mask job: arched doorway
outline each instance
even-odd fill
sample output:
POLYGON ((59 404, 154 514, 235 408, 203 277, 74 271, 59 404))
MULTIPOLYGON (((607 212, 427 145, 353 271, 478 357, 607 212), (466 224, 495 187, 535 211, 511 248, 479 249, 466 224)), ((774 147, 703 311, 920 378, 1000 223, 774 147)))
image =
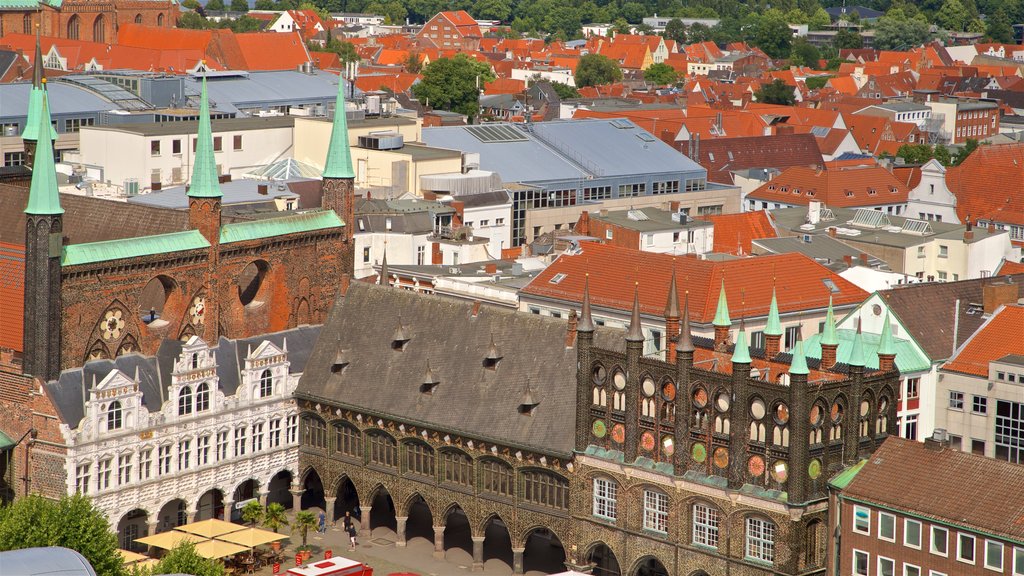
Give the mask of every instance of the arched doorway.
POLYGON ((532 530, 526 538, 523 557, 524 573, 533 570, 551 574, 561 572, 565 570, 564 566, 566 558, 564 547, 556 534, 547 528, 539 527, 532 530))
POLYGON ((351 481, 347 476, 342 478, 339 484, 335 495, 336 497, 332 518, 337 521, 344 517, 346 512, 350 513, 355 522, 361 521, 362 513, 359 504, 359 498, 357 490, 351 481))
POLYGON ((237 486, 233 493, 232 500, 234 504, 231 514, 230 521, 236 521, 241 520, 241 510, 247 501, 257 499, 259 491, 258 481, 254 479, 248 479, 237 486))
POLYGON ((397 531, 397 523, 395 505, 387 489, 380 485, 371 502, 370 523, 371 530, 380 527, 388 528, 393 531, 397 531))
POLYGON ((214 518, 223 519, 224 515, 224 511, 223 492, 219 489, 214 488, 207 491, 200 497, 197 503, 195 521, 214 518))
POLYGON ((431 510, 425 500, 421 496, 417 495, 413 497, 408 509, 405 531, 405 541, 410 542, 416 538, 425 538, 432 546, 434 541, 433 518, 431 510))
POLYGON ((472 530, 467 516, 461 507, 456 505, 448 510, 445 520, 445 528, 443 534, 443 547, 447 555, 451 554, 456 556, 455 560, 459 563, 471 562, 473 549, 472 538, 472 530))
POLYGON ((484 529, 483 557, 485 569, 495 563, 505 564, 510 570, 513 565, 513 556, 511 538, 507 527, 501 517, 494 515, 487 522, 484 529))
POLYGON ((311 469, 307 474, 303 482, 303 491, 300 502, 300 508, 303 510, 310 508, 314 508, 325 509, 326 503, 324 489, 322 481, 316 470, 311 469))
POLYGON ((187 512, 187 505, 185 501, 181 499, 174 499, 167 503, 161 508, 157 518, 158 522, 156 531, 159 533, 167 531, 184 524, 188 523, 187 512))
POLYGON ((603 543, 597 543, 590 547, 585 558, 586 562, 594 566, 592 573, 595 576, 621 576, 621 570, 617 558, 609 547, 603 543))
POLYGON ((267 503, 278 503, 282 505, 287 509, 291 508, 293 503, 290 491, 290 487, 292 483, 292 473, 287 470, 282 470, 272 477, 268 485, 268 489, 267 503))
POLYGON ((141 538, 148 535, 148 513, 141 509, 134 509, 125 514, 118 523, 117 532, 119 544, 122 549, 140 552, 144 552, 147 548, 145 545, 137 543, 136 539, 141 538))
POLYGON ((668 576, 669 572, 661 562, 656 557, 644 557, 637 565, 633 574, 635 576, 668 576))

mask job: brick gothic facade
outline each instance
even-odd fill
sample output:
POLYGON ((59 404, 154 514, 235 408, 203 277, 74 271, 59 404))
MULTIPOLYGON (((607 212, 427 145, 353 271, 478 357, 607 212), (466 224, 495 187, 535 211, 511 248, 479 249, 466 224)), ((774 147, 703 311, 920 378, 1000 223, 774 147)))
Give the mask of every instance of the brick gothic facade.
POLYGON ((35 34, 37 24, 42 26, 40 32, 43 36, 109 43, 115 43, 118 29, 122 24, 133 23, 151 26, 172 27, 176 24, 177 10, 175 3, 168 0, 65 0, 58 9, 43 1, 41 9, 7 10, 0 12, 0 36, 10 33, 35 34))
MULTIPOLYGON (((325 506, 335 518, 360 506, 363 531, 393 521, 400 547, 405 544, 407 521, 425 507, 432 520, 436 557, 453 544, 444 535, 453 522, 469 525, 475 569, 483 567, 484 542, 496 517, 508 528, 514 573, 522 573, 529 560, 529 541, 540 528, 557 536, 565 552, 566 565, 606 574, 653 575, 718 575, 821 574, 825 570, 827 505, 826 483, 831 476, 870 454, 895 428, 895 404, 898 376, 891 354, 882 359, 883 371, 844 365, 819 366, 813 359, 808 367, 799 344, 794 354, 778 352, 780 334, 768 337, 769 353, 762 350, 738 351, 729 341, 728 320, 716 339, 690 338, 688 312, 671 305, 667 311, 668 361, 642 356, 643 335, 631 329, 623 351, 607 346, 609 333, 595 335, 587 294, 579 324, 572 314, 567 345, 575 345, 575 450, 572 458, 553 458, 542 448, 527 450, 517 437, 488 442, 468 433, 352 405, 355 391, 333 388, 330 374, 297 393, 301 415, 300 487, 316 497, 299 496, 304 506, 325 506), (495 493, 494 476, 500 473, 510 482, 505 493, 495 493)), ((340 336, 330 373, 342 375, 363 351, 340 336)), ((311 360, 307 373, 328 368, 311 360)), ((522 405, 534 402, 528 389, 522 405)), ((464 312, 453 308, 450 313, 457 320, 464 312)), ((405 337, 401 324, 394 341, 405 337)), ((449 337, 447 346, 462 351, 449 337)), ((635 305, 633 324, 640 326, 635 305)), ((486 403, 470 409, 487 410, 486 403)))

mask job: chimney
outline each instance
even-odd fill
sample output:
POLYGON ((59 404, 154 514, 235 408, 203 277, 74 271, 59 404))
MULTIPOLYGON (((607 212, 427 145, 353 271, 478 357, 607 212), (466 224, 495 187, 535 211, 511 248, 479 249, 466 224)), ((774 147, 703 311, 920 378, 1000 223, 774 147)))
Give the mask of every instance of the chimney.
POLYGON ((828 233, 829 237, 834 238, 838 237, 837 236, 837 228, 835 227, 829 227, 828 229, 828 233))
POLYGON ((232 181, 232 178, 230 174, 221 174, 223 175, 219 175, 218 179, 219 183, 227 183, 232 181))
POLYGON ((485 272, 488 274, 496 274, 497 272, 497 267, 496 263, 489 263, 485 265, 485 272))
POLYGON ((781 335, 769 335, 765 334, 765 358, 769 359, 773 358, 781 352, 781 335))
POLYGON ((346 294, 351 282, 351 276, 347 273, 342 275, 339 287, 339 291, 342 296, 346 294))
POLYGON ((589 217, 589 212, 585 210, 581 212, 574 230, 576 233, 585 236, 590 234, 589 217))
POLYGON ((988 224, 987 228, 989 233, 994 233, 995 231, 995 227, 994 222, 990 221, 988 224))
POLYGON ((261 195, 268 195, 268 185, 266 184, 258 184, 257 189, 258 194, 261 195))
MULTIPOLYGON (((454 210, 455 208, 457 220, 460 226, 464 221, 464 201, 451 200, 450 205, 454 210)), ((453 220, 453 228, 455 224, 453 220)))
POLYGON ((848 254, 843 257, 845 263, 848 268, 853 266, 853 256, 848 254))
POLYGON ((1013 283, 1011 277, 1007 277, 1005 281, 1001 281, 983 285, 983 306, 984 314, 991 314, 1002 305, 1015 303, 1019 297, 1019 284, 1013 283))
POLYGON ((601 208, 599 212, 600 216, 602 217, 606 217, 608 216, 608 212, 607 208, 601 208))
POLYGON ((966 226, 964 233, 963 240, 966 242, 972 241, 974 238, 973 226, 971 222, 969 216, 965 222, 966 226))
POLYGON ((678 201, 671 201, 670 200, 669 205, 670 212, 674 213, 679 212, 680 202, 678 201))
POLYGON ((431 260, 431 264, 436 265, 443 264, 443 254, 441 250, 439 242, 433 242, 432 245, 431 260))
POLYGON ((937 428, 933 430, 933 435, 924 441, 925 448, 934 451, 940 451, 944 448, 949 447, 949 438, 946 429, 941 428, 937 428))
POLYGON ((866 267, 868 264, 868 256, 867 254, 862 252, 859 256, 859 260, 861 265, 866 267))
POLYGON ((574 346, 577 334, 577 330, 578 318, 576 310, 571 310, 568 317, 566 339, 565 344, 566 348, 571 348, 574 346))
POLYGON ((160 182, 152 182, 151 185, 151 191, 156 192, 156 191, 160 191, 162 188, 162 183, 160 182))
POLYGON ((784 124, 780 124, 776 126, 776 135, 790 135, 794 134, 794 127, 790 125, 784 124))
POLYGON ((837 360, 837 345, 821 344, 821 355, 820 368, 825 369, 830 368, 836 364, 837 360))

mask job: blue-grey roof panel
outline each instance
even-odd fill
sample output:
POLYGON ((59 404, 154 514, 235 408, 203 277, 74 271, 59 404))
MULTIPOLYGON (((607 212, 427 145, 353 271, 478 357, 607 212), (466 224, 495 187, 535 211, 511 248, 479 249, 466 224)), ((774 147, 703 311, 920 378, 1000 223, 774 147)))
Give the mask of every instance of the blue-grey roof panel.
MULTIPOLYGON (((311 179, 296 178, 286 182, 282 181, 272 182, 250 179, 242 179, 221 183, 220 186, 223 197, 222 204, 225 205, 260 202, 266 202, 278 197, 290 197, 298 195, 288 187, 288 183, 300 181, 311 181, 311 179), (262 183, 268 186, 266 195, 259 193, 259 187, 262 183)), ((127 198, 129 203, 184 210, 188 208, 188 199, 184 185, 127 198)))
MULTIPOLYGON (((55 81, 48 83, 48 99, 51 115, 55 116, 75 114, 86 114, 118 109, 118 106, 82 88, 55 81)), ((31 82, 20 82, 18 83, 0 84, 0 118, 7 120, 27 117, 29 95, 31 88, 31 82)))
MULTIPOLYGON (((291 104, 315 103, 333 101, 338 92, 338 76, 327 72, 315 71, 311 74, 294 71, 254 71, 244 75, 235 75, 230 77, 208 78, 208 90, 210 99, 217 103, 218 109, 262 107, 291 104)), ((185 80, 188 92, 194 90, 198 93, 201 79, 190 75, 185 80)))

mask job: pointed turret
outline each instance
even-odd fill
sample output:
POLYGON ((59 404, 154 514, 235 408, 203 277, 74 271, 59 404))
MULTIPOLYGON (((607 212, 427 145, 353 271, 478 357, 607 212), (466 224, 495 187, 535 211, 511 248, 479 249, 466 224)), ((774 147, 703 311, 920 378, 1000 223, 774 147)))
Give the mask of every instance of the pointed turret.
POLYGON ((737 340, 731 360, 735 364, 739 363, 746 364, 750 364, 751 362, 745 329, 745 324, 741 321, 740 329, 737 336, 737 340))
POLYGON ((384 252, 381 265, 381 268, 378 279, 378 285, 388 286, 390 285, 389 276, 389 271, 387 261, 387 250, 385 244, 384 252))
POLYGON ((848 365, 858 367, 864 367, 866 364, 862 334, 861 321, 858 319, 857 330, 853 340, 852 348, 850 356, 847 362, 848 365))
POLYGON ((24 210, 26 214, 39 215, 58 215, 64 212, 60 203, 54 160, 52 140, 50 138, 48 129, 51 125, 47 95, 42 92, 40 105, 35 117, 29 120, 35 125, 41 146, 37 146, 32 174, 31 184, 27 206, 24 210))
POLYGON ((582 332, 591 333, 595 331, 595 326, 592 317, 589 289, 589 273, 585 277, 585 283, 583 295, 583 299, 581 313, 577 326, 577 332, 582 332))
POLYGON ((332 129, 323 175, 324 178, 354 178, 355 174, 353 170, 349 140, 344 93, 345 87, 345 81, 343 77, 339 77, 339 87, 336 99, 332 129))
POLYGON ((765 335, 781 336, 783 332, 779 313, 775 288, 773 287, 771 302, 766 326, 764 331, 765 335))
POLYGON ((798 339, 792 353, 792 358, 789 371, 790 375, 806 375, 810 373, 807 365, 803 341, 802 339, 798 339))
POLYGON ((680 316, 679 302, 677 290, 677 283, 675 270, 673 270, 670 283, 668 298, 664 314, 666 319, 678 319, 680 316))
POLYGON ((893 370, 895 366, 896 347, 892 332, 890 321, 890 316, 887 310, 885 317, 880 339, 879 347, 877 353, 879 360, 879 370, 885 372, 893 370))
POLYGON ((821 344, 826 345, 833 345, 837 346, 839 343, 837 335, 833 307, 832 298, 830 295, 827 311, 821 338, 821 344))
POLYGON ((684 302, 682 314, 682 322, 677 351, 681 352, 690 353, 694 352, 695 348, 692 339, 689 320, 688 297, 688 290, 684 296, 684 302))
POLYGON ((214 151, 207 87, 207 81, 204 75, 202 82, 201 95, 201 105, 199 117, 195 155, 188 196, 192 198, 220 198, 222 195, 219 184, 219 176, 214 151))
POLYGON ((57 140, 57 133, 50 122, 45 129, 41 131, 36 119, 42 107, 44 96, 46 92, 46 79, 44 74, 42 53, 38 25, 33 65, 33 82, 30 90, 25 129, 22 133, 26 155, 26 165, 30 168, 34 166, 37 141, 41 138, 41 134, 48 134, 51 141, 57 140))
POLYGON ((644 338, 641 325, 638 285, 636 283, 634 293, 634 298, 630 324, 625 339, 628 342, 643 342, 644 338))
POLYGON ((666 306, 664 314, 665 318, 665 330, 667 345, 667 350, 665 358, 669 363, 675 363, 678 342, 678 338, 680 323, 680 315, 676 276, 675 270, 673 269, 666 306))
POLYGON ((730 327, 731 323, 728 306, 725 288, 724 278, 723 277, 721 284, 715 316, 713 320, 713 325, 720 327, 730 327))

